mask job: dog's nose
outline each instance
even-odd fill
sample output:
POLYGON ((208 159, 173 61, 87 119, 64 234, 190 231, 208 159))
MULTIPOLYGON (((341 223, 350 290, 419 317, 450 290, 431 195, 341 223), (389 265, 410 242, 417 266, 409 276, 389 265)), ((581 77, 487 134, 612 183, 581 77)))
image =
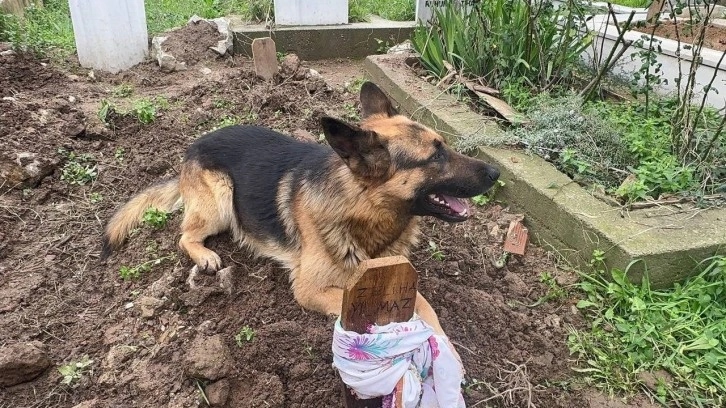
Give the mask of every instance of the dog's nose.
POLYGON ((487 174, 488 178, 492 181, 496 181, 499 178, 500 174, 499 170, 497 168, 493 167, 488 167, 487 170, 487 174))

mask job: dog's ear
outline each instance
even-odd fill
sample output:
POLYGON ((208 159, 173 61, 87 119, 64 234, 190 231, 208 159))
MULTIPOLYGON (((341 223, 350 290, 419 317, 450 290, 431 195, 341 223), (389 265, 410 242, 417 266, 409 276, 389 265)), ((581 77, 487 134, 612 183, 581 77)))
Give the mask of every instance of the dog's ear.
POLYGON ((366 130, 331 117, 322 117, 321 123, 324 133, 329 144, 356 176, 372 181, 381 181, 386 178, 391 165, 390 155, 386 147, 375 132, 366 130))
POLYGON ((381 89, 371 82, 365 82, 361 88, 360 95, 361 109, 363 118, 366 118, 372 115, 383 114, 389 117, 398 114, 389 99, 381 89))

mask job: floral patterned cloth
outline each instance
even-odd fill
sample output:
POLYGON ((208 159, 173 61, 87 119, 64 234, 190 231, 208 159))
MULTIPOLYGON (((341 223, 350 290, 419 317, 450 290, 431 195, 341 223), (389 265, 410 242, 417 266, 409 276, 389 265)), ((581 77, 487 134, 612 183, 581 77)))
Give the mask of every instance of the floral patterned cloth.
POLYGON ((332 349, 334 354, 333 363, 345 383, 362 399, 366 399, 384 396, 384 407, 395 407, 397 397, 401 397, 404 408, 464 408, 465 404, 461 392, 461 385, 464 375, 463 368, 446 336, 436 335, 430 326, 417 317, 408 322, 393 323, 382 326, 370 325, 366 335, 343 330, 339 318, 335 325, 332 349))

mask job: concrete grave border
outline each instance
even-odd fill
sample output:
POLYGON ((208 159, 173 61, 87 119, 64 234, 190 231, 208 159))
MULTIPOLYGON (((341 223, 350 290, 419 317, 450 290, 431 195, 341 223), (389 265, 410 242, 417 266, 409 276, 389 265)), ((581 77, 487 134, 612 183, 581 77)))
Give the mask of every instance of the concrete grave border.
POLYGON ((369 55, 378 53, 381 47, 386 45, 391 46, 409 39, 416 23, 412 21, 408 22, 389 21, 372 15, 370 22, 356 23, 341 25, 309 26, 280 26, 273 29, 268 28, 263 25, 250 25, 234 19, 231 26, 234 34, 234 53, 251 57, 251 43, 255 38, 271 37, 275 42, 279 51, 287 53, 294 53, 304 60, 315 60, 337 58, 363 58, 369 55))
MULTIPOLYGON (((497 194, 497 198, 505 201, 517 210, 526 213, 526 222, 536 241, 557 251, 572 262, 581 266, 587 265, 594 249, 605 251, 607 266, 628 269, 628 276, 636 282, 647 272, 654 288, 665 287, 690 275, 699 261, 714 255, 726 255, 726 209, 697 209, 686 206, 664 206, 627 212, 598 199, 541 158, 518 151, 485 147, 481 148, 477 156, 499 167, 506 185, 497 194)), ((502 132, 497 124, 472 111, 453 97, 419 78, 404 64, 405 55, 374 55, 366 58, 364 65, 371 80, 377 84, 398 104, 401 111, 431 127, 451 141, 474 134, 502 132)))

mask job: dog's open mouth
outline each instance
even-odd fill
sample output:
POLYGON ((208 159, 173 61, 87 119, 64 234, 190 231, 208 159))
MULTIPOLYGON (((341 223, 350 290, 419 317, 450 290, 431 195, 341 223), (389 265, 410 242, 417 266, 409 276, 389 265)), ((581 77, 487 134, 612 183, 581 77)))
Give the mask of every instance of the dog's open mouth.
POLYGON ((437 193, 427 195, 427 197, 432 211, 438 213, 437 216, 441 216, 441 218, 447 218, 451 221, 462 221, 467 219, 470 215, 470 210, 468 204, 464 199, 437 193))

